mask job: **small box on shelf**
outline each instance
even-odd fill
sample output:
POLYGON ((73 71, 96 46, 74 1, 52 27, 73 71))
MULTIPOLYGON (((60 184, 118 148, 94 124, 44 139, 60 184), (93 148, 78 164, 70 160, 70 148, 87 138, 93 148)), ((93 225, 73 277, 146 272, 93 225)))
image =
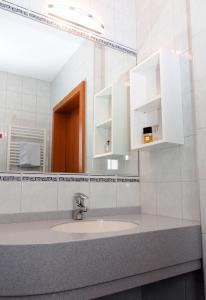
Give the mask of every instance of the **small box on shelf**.
POLYGON ((162 117, 161 106, 158 106, 154 108, 153 109, 146 112, 144 112, 137 110, 136 110, 132 113, 136 116, 132 116, 138 121, 138 124, 136 132, 136 148, 137 146, 138 145, 145 144, 144 137, 144 128, 146 128, 151 127, 152 131, 152 140, 149 144, 148 142, 148 146, 152 144, 150 143, 155 142, 162 139, 162 117))

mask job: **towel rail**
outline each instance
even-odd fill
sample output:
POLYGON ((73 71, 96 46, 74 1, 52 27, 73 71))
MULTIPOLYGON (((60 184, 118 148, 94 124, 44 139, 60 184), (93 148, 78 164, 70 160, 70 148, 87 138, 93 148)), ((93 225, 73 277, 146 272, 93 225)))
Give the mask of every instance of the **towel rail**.
POLYGON ((41 171, 45 172, 46 170, 46 138, 47 136, 46 129, 43 129, 24 127, 10 125, 9 127, 8 134, 8 138, 7 169, 8 171, 13 170, 14 167, 16 167, 16 170, 20 169, 19 165, 20 153, 20 144, 23 142, 38 142, 40 145, 40 164, 39 171, 41 171))

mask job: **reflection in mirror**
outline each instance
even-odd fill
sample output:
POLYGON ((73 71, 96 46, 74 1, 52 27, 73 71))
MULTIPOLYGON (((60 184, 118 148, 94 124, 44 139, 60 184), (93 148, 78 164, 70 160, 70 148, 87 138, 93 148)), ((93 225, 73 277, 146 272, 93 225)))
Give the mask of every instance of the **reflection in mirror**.
POLYGON ((84 39, 13 14, 4 12, 0 19, 0 34, 1 38, 0 47, 0 171, 53 172, 112 174, 138 175, 138 153, 130 153, 129 148, 129 71, 136 63, 136 57, 104 46, 97 45, 90 41, 84 39))

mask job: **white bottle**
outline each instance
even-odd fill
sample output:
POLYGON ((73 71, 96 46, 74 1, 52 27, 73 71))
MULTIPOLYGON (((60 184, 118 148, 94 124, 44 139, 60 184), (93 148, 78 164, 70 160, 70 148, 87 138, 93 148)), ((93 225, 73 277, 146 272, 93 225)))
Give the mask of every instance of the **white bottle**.
POLYGON ((107 140, 106 143, 105 150, 106 152, 110 152, 110 140, 107 140))

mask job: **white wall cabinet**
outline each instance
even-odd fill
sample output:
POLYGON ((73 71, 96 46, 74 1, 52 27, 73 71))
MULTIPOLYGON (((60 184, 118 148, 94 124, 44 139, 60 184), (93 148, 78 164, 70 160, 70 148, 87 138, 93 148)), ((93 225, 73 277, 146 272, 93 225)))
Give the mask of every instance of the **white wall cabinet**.
POLYGON ((113 157, 127 154, 129 149, 129 92, 128 79, 128 74, 120 77, 120 79, 111 86, 105 88, 95 95, 94 100, 94 158, 113 157))
POLYGON ((162 147, 171 144, 184 144, 183 124, 182 101, 180 62, 181 56, 170 50, 166 49, 160 49, 158 52, 139 64, 130 71, 130 120, 131 142, 131 150, 146 149, 150 150, 155 147, 162 147), (143 128, 153 126, 153 141, 144 145, 143 136, 143 128))

